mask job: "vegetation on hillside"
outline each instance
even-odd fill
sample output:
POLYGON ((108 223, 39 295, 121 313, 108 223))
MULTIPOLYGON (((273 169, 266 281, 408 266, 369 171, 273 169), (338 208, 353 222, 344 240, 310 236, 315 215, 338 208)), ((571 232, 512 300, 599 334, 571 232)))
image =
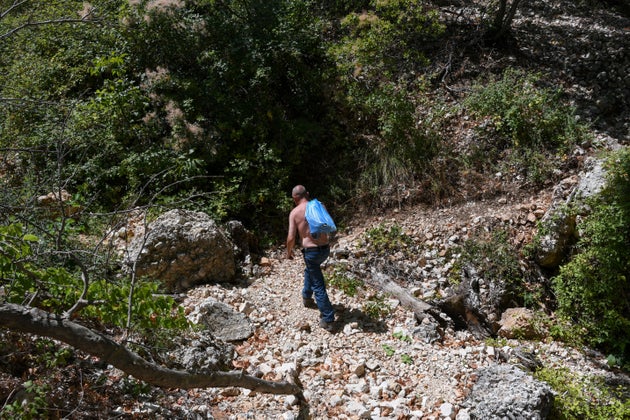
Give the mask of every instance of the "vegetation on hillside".
POLYGON ((561 267, 560 272, 554 279, 554 290, 557 297, 559 313, 564 317, 566 329, 563 333, 590 346, 601 349, 610 355, 609 362, 614 365, 630 363, 630 308, 628 304, 630 295, 630 188, 630 150, 626 148, 612 155, 609 159, 609 177, 606 189, 590 202, 591 211, 579 225, 580 237, 570 261, 561 267))

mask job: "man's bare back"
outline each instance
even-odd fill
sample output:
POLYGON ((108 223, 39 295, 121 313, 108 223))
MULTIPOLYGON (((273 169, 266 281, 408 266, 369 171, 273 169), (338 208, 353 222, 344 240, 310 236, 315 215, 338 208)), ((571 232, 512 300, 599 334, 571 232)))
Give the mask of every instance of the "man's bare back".
POLYGON ((328 234, 322 233, 316 239, 311 236, 309 227, 305 217, 306 206, 308 202, 308 197, 304 196, 300 197, 293 196, 297 206, 290 212, 289 219, 289 226, 287 240, 287 257, 292 259, 293 253, 293 249, 297 240, 296 233, 301 240, 301 246, 304 248, 308 248, 320 246, 328 244, 329 241, 328 234))

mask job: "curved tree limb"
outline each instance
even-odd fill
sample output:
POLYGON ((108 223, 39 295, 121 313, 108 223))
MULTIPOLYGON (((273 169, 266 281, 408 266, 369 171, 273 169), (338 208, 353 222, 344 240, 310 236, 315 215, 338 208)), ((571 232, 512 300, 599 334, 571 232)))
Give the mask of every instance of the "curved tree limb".
POLYGON ((76 348, 98 357, 135 378, 160 387, 189 389, 190 388, 223 387, 233 386, 245 388, 262 393, 303 395, 301 387, 294 383, 286 382, 276 382, 263 380, 239 371, 223 372, 219 371, 208 374, 197 374, 166 368, 147 361, 135 353, 104 335, 64 318, 60 315, 51 314, 42 310, 9 303, 0 304, 0 326, 16 331, 50 337, 64 342, 76 348))
MULTIPOLYGON (((29 20, 16 26, 5 33, 0 35, 0 40, 7 38, 24 29, 29 27, 33 27, 56 24, 63 24, 86 23, 94 21, 94 11, 91 7, 79 18, 62 17, 44 20, 33 21, 29 20)), ((0 21, 16 9, 23 5, 28 4, 28 0, 14 0, 13 4, 4 10, 0 10, 0 21)))

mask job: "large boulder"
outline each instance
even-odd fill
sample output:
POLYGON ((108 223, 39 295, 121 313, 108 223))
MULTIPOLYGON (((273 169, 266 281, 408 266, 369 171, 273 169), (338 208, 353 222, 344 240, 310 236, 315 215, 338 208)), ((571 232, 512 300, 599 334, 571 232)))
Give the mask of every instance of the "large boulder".
POLYGON ((149 225, 146 234, 134 237, 125 258, 126 267, 131 268, 135 267, 137 276, 147 276, 160 280, 167 291, 171 292, 184 291, 198 284, 213 282, 230 282, 236 279, 235 247, 226 234, 211 217, 204 213, 182 210, 172 210, 160 216, 149 225))
POLYGON ((208 298, 195 306, 194 310, 187 316, 193 323, 204 326, 206 331, 214 337, 227 342, 245 340, 254 334, 254 328, 252 323, 248 317, 244 314, 236 311, 224 303, 208 298))
POLYGON ((542 339, 546 332, 543 327, 536 326, 536 315, 532 310, 522 307, 517 307, 515 308, 509 308, 503 313, 499 322, 501 327, 498 332, 498 336, 510 339, 520 339, 531 340, 542 339))
POLYGON ((470 418, 487 420, 500 419, 528 419, 537 420, 547 418, 553 405, 554 397, 553 391, 548 384, 537 380, 511 364, 496 364, 479 370, 478 379, 467 399, 463 402, 462 407, 467 408, 470 418))
POLYGON ((554 191, 551 205, 541 220, 539 229, 541 233, 536 251, 536 260, 541 267, 550 268, 555 268, 559 266, 568 254, 570 247, 575 241, 578 235, 576 221, 578 215, 585 215, 589 213, 589 209, 586 204, 587 199, 598 194, 606 184, 606 171, 602 160, 593 158, 586 162, 585 169, 579 176, 577 182, 573 179, 568 179, 559 184, 554 191))
POLYGON ((176 369, 182 369, 186 371, 201 374, 210 374, 217 371, 226 370, 232 368, 232 362, 234 358, 235 350, 233 345, 219 340, 206 332, 197 332, 191 337, 183 336, 173 337, 174 344, 176 344, 176 348, 168 352, 167 358, 169 367, 176 369))

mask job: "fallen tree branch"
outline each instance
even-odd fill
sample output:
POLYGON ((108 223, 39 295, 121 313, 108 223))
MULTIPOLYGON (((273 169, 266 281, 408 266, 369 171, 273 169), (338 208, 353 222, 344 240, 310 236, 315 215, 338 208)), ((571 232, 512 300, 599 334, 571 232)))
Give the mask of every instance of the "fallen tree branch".
POLYGON ((430 312, 435 312, 437 309, 433 306, 416 298, 405 289, 390 279, 388 275, 372 269, 372 275, 364 279, 365 283, 374 288, 391 295, 397 299, 401 304, 404 307, 412 311, 418 321, 422 321, 425 317, 429 316, 433 317, 430 312))
POLYGON ((443 327, 452 323, 455 328, 468 329, 477 339, 484 339, 492 335, 485 316, 470 306, 466 299, 468 291, 462 290, 455 294, 439 301, 434 306, 418 299, 407 290, 391 280, 390 276, 373 268, 372 275, 365 279, 365 283, 376 289, 389 294, 398 300, 403 307, 412 311, 420 324, 427 317, 428 321, 435 322, 443 327))
POLYGON ((159 387, 188 389, 193 388, 218 387, 228 387, 232 386, 245 388, 262 393, 302 395, 302 388, 295 383, 266 381, 238 371, 223 372, 218 371, 207 374, 197 374, 166 368, 147 361, 135 353, 104 335, 64 318, 60 315, 52 314, 39 309, 15 304, 5 303, 0 306, 0 326, 15 331, 45 336, 59 340, 81 350, 98 357, 109 364, 138 379, 159 387))

